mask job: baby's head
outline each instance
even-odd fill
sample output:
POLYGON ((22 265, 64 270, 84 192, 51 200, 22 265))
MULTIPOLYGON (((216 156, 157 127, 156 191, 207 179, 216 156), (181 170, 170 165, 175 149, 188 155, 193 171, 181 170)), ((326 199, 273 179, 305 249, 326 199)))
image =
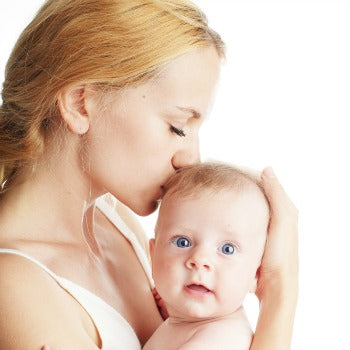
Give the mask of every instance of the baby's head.
POLYGON ((257 270, 260 264, 264 249, 269 219, 269 204, 257 179, 247 173, 228 165, 216 163, 203 163, 182 169, 172 176, 165 186, 165 192, 161 205, 155 232, 155 239, 150 242, 153 270, 153 275, 158 292, 165 302, 170 316, 189 319, 198 319, 222 316, 232 313, 240 307, 246 294, 255 290, 257 270))

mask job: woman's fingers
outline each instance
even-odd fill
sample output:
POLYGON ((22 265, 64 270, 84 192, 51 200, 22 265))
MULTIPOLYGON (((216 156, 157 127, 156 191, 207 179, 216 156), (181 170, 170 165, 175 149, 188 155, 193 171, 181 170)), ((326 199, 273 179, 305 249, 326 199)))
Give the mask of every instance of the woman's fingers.
POLYGON ((297 280, 298 268, 298 232, 297 228, 298 222, 298 211, 287 195, 271 168, 265 168, 262 174, 261 181, 270 204, 271 216, 265 251, 261 266, 259 272, 259 276, 258 287, 259 293, 264 293, 267 286, 277 282, 283 283, 288 280, 293 283, 297 280))
POLYGON ((165 304, 163 300, 159 294, 158 293, 156 289, 157 288, 153 288, 152 292, 157 305, 161 315, 164 320, 168 318, 169 317, 167 309, 165 304))
POLYGON ((291 219, 294 223, 297 219, 298 213, 296 208, 289 198, 281 185, 278 180, 272 168, 270 167, 264 169, 262 173, 262 183, 269 201, 273 215, 274 220, 279 219, 291 219))

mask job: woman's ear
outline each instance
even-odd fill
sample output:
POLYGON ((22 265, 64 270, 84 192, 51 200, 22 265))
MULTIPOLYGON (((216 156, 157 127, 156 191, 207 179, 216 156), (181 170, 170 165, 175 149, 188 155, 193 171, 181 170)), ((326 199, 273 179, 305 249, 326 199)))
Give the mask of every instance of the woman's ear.
POLYGON ((86 105, 87 87, 84 85, 79 86, 67 87, 66 89, 62 89, 58 97, 58 104, 60 112, 62 117, 66 123, 70 131, 76 134, 81 135, 85 134, 88 130, 90 125, 89 115, 87 111, 86 105))

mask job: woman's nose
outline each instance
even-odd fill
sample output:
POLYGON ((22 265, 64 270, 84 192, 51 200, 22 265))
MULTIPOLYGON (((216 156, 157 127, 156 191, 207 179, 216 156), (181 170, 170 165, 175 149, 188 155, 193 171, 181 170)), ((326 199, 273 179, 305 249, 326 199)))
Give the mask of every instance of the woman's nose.
POLYGON ((175 169, 177 169, 194 164, 199 163, 200 161, 199 142, 198 138, 198 134, 194 135, 187 135, 181 148, 180 147, 173 156, 172 160, 172 164, 175 169))
POLYGON ((210 260, 209 254, 203 249, 195 249, 186 261, 185 264, 188 269, 202 270, 211 271, 213 267, 213 266, 210 260))

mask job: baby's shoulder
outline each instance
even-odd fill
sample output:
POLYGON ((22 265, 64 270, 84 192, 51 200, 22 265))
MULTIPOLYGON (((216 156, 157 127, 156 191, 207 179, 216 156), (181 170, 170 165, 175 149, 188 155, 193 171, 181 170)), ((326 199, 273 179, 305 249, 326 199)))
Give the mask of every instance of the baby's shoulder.
POLYGON ((237 334, 247 335, 252 336, 252 331, 251 326, 246 318, 242 318, 232 317, 229 316, 224 318, 212 321, 207 323, 202 326, 198 327, 197 333, 221 334, 221 335, 225 334, 229 334, 231 338, 231 336, 237 334))
POLYGON ((211 349, 219 347, 221 349, 233 349, 247 350, 249 349, 253 334, 252 330, 246 318, 228 317, 212 321, 199 326, 188 344, 188 349, 185 345, 181 350, 193 349, 197 349, 196 345, 198 343, 198 349, 211 349), (203 348, 203 344, 205 344, 205 348, 203 348), (202 347, 199 346, 202 343, 202 347))
POLYGON ((178 342, 182 334, 175 334, 173 327, 169 323, 169 318, 159 326, 146 343, 142 349, 145 350, 171 349, 177 349, 177 340, 178 342))

